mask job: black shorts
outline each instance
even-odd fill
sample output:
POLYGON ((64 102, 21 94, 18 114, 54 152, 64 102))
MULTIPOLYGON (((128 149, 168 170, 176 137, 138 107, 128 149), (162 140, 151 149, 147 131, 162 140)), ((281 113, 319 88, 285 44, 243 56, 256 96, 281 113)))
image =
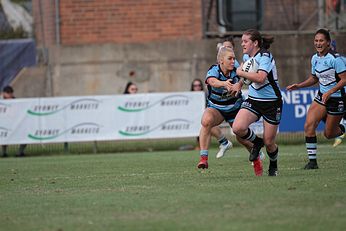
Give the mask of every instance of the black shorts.
POLYGON ((226 122, 233 123, 238 112, 239 112, 240 108, 237 109, 237 110, 229 112, 226 112, 221 110, 215 109, 219 111, 224 118, 226 122))
POLYGON ((280 100, 272 101, 261 101, 253 100, 248 98, 242 105, 241 107, 250 111, 257 115, 257 116, 259 120, 261 116, 267 122, 271 124, 276 125, 280 124, 282 110, 282 106, 283 104, 281 98, 280 100))
POLYGON ((315 98, 314 101, 326 107, 327 113, 331 115, 343 115, 345 112, 345 101, 346 97, 330 97, 325 104, 322 101, 322 95, 323 95, 319 90, 318 93, 315 98))
POLYGON ((226 122, 233 123, 238 112, 239 112, 240 108, 240 107, 236 109, 233 111, 224 111, 214 107, 210 107, 208 108, 212 108, 218 111, 223 117, 226 122))
POLYGON ((237 114, 239 111, 241 107, 243 100, 243 98, 240 98, 236 100, 233 105, 228 105, 226 109, 223 109, 223 107, 219 105, 213 104, 212 102, 208 102, 207 106, 208 108, 212 108, 220 112, 226 122, 233 123, 237 114))

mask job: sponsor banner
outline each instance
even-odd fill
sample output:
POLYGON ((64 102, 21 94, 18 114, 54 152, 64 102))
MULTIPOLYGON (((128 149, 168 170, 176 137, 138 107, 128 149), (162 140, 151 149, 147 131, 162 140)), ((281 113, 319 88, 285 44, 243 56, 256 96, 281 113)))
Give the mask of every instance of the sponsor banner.
MULTIPOLYGON (((318 91, 318 88, 306 88, 302 89, 296 90, 291 91, 281 90, 283 101, 283 109, 281 121, 280 126, 280 132, 300 132, 304 131, 304 125, 306 118, 307 113, 311 103, 312 103, 318 91)), ((324 123, 322 122, 318 125, 317 131, 322 131, 324 128, 324 123)))
POLYGON ((39 98, 23 99, 0 100, 0 144, 72 142, 81 141, 139 139, 165 138, 188 137, 198 136, 200 128, 200 122, 205 104, 205 94, 201 92, 180 92, 178 93, 159 93, 126 95, 71 97, 39 98))

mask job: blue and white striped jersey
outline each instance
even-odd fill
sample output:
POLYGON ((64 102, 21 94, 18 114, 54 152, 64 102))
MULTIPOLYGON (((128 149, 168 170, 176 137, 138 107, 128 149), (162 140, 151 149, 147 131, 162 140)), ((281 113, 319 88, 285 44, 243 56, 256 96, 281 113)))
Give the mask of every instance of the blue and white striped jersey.
MULTIPOLYGON (((267 77, 264 83, 257 83, 253 82, 249 87, 249 93, 248 97, 254 100, 263 101, 273 101, 281 99, 281 93, 279 88, 277 71, 274 58, 270 52, 264 49, 261 49, 256 53, 254 57, 259 67, 258 71, 260 70, 268 73, 267 77)), ((243 62, 244 62, 251 58, 248 54, 244 54, 243 58, 243 62)))
MULTIPOLYGON (((345 58, 336 53, 330 50, 325 56, 319 56, 318 54, 314 54, 311 59, 311 63, 312 67, 311 70, 311 74, 316 77, 319 81, 319 87, 322 94, 325 93, 336 85, 340 79, 338 75, 346 71, 345 58)), ((346 88, 339 90, 331 95, 331 97, 341 97, 344 93, 346 88)))
MULTIPOLYGON (((221 87, 222 88, 216 88, 209 85, 207 85, 208 87, 208 94, 207 101, 209 107, 212 107, 223 111, 228 112, 236 110, 240 107, 243 100, 241 93, 240 95, 239 93, 237 97, 230 96, 228 92, 225 88, 221 87)), ((236 69, 234 68, 230 73, 228 76, 225 76, 221 69, 219 65, 214 65, 212 66, 211 66, 207 73, 205 81, 207 83, 208 78, 215 78, 221 81, 231 81, 232 84, 236 83, 240 81, 240 79, 236 74, 236 69)))

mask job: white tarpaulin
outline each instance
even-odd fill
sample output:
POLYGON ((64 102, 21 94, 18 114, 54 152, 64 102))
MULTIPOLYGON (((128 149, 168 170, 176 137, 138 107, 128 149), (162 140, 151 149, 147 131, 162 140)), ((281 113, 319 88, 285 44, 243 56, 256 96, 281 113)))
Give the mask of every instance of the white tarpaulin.
POLYGON ((43 143, 110 140, 139 139, 168 138, 189 137, 198 136, 200 128, 200 121, 205 105, 205 96, 203 92, 179 92, 175 93, 160 93, 125 95, 66 97, 0 100, 0 144, 43 143))

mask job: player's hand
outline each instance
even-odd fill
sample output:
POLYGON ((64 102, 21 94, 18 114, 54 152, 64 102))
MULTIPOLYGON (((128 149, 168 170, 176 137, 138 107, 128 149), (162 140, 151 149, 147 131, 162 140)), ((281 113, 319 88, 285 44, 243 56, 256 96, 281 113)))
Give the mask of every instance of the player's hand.
POLYGON ((224 81, 224 88, 229 92, 233 91, 232 90, 232 88, 233 84, 229 81, 224 81))
POLYGON ((325 93, 322 95, 322 103, 325 104, 326 104, 326 103, 330 97, 331 93, 329 93, 329 91, 325 93))
POLYGON ((232 84, 231 91, 230 90, 230 95, 235 97, 238 96, 239 93, 241 92, 242 84, 238 83, 234 84, 232 84))
POLYGON ((298 84, 293 84, 288 86, 287 85, 286 90, 290 91, 299 89, 298 84))

